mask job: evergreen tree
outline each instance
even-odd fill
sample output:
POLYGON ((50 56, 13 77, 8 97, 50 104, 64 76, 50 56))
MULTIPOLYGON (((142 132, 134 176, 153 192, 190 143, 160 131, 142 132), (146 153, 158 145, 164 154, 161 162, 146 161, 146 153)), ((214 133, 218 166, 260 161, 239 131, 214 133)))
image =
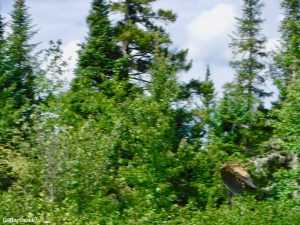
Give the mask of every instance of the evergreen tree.
POLYGON ((284 18, 281 23, 281 26, 279 30, 281 33, 281 44, 278 52, 274 55, 273 75, 275 83, 278 87, 280 91, 280 96, 282 101, 286 96, 287 92, 287 88, 294 80, 299 78, 296 75, 300 68, 300 37, 300 2, 297 0, 285 0, 281 2, 281 6, 284 11, 284 18))
MULTIPOLYGON (((60 86, 47 80, 50 76, 61 75, 64 64, 62 59, 61 42, 53 43, 47 51, 42 70, 31 64, 35 76, 37 69, 42 76, 38 78, 39 86, 34 86, 33 102, 42 100, 48 104, 38 104, 39 111, 30 115, 34 122, 27 139, 19 145, 18 151, 11 150, 9 145, 0 145, 0 214, 5 216, 2 223, 9 222, 10 218, 29 218, 37 223, 60 224, 247 224, 299 224, 299 198, 290 199, 299 193, 300 109, 300 87, 299 70, 295 70, 293 81, 286 87, 284 100, 278 108, 274 109, 278 120, 272 122, 275 130, 274 139, 270 141, 276 150, 283 149, 282 154, 273 154, 255 159, 255 184, 261 189, 266 188, 269 199, 241 195, 234 197, 234 203, 230 209, 225 205, 226 196, 220 180, 219 169, 222 163, 256 154, 264 140, 268 139, 269 131, 266 125, 267 115, 261 97, 266 94, 258 84, 262 62, 254 57, 250 60, 250 52, 258 54, 259 49, 246 50, 252 46, 246 36, 239 40, 239 53, 233 64, 236 69, 235 81, 225 86, 225 95, 215 108, 214 87, 208 66, 204 80, 193 80, 187 84, 180 84, 177 79, 178 70, 182 68, 164 41, 163 35, 156 33, 157 37, 145 63, 148 67, 141 74, 148 74, 148 80, 143 87, 148 91, 130 93, 132 87, 129 81, 138 70, 132 58, 134 50, 127 55, 121 42, 116 41, 115 26, 108 21, 108 6, 105 1, 95 0, 89 17, 90 33, 81 49, 76 78, 72 84, 71 91, 66 94, 68 98, 60 99, 55 88, 60 86), (29 152, 31 157, 24 157, 24 151, 29 152), (265 175, 265 166, 269 169, 265 175)), ((15 99, 18 81, 13 75, 21 75, 21 71, 27 74, 28 68, 21 64, 23 70, 13 67, 13 54, 9 52, 11 41, 4 37, 3 60, 0 86, 1 130, 4 121, 8 128, 15 123, 15 119, 27 120, 23 110, 30 106, 31 102, 23 89, 24 98, 15 99)), ((139 7, 156 0, 126 0, 130 10, 147 10, 136 14, 135 22, 152 12, 150 8, 139 7)), ((246 30, 251 28, 251 23, 240 23, 246 30)), ((244 7, 248 19, 250 8, 244 7)), ((132 40, 128 47, 137 46, 132 40)), ((118 9, 125 11, 121 2, 118 9)), ((127 34, 134 35, 129 29, 127 34)))
POLYGON ((265 67, 263 60, 266 56, 264 49, 265 39, 260 33, 263 20, 261 17, 261 9, 263 5, 259 0, 244 0, 244 4, 242 9, 243 13, 241 18, 237 18, 237 30, 232 38, 232 43, 229 45, 233 48, 234 60, 230 62, 236 72, 235 77, 233 82, 225 85, 225 89, 224 96, 219 105, 215 121, 215 138, 223 143, 220 147, 230 154, 241 152, 252 155, 257 150, 260 143, 268 138, 267 133, 263 133, 268 129, 264 121, 266 120, 266 111, 263 106, 262 97, 270 95, 264 91, 265 77, 261 74, 265 67))
MULTIPOLYGON (((6 97, 5 86, 5 81, 6 65, 7 61, 6 56, 7 48, 6 50, 7 45, 5 37, 5 27, 4 18, 3 18, 0 13, 0 106, 1 110, 0 115, 0 137, 3 137, 4 133, 9 127, 8 123, 7 125, 7 120, 3 103, 3 101, 7 96, 6 97)), ((11 167, 8 162, 8 158, 12 155, 10 151, 1 147, 0 145, 0 191, 5 190, 15 182, 15 179, 14 174, 11 167)), ((2 141, 2 138, 0 138, 0 141, 2 141)))
POLYGON ((31 20, 27 7, 24 0, 16 0, 14 3, 13 10, 11 14, 12 21, 11 22, 11 31, 7 39, 7 70, 4 74, 2 81, 3 86, 2 93, 6 92, 6 98, 1 100, 5 110, 6 116, 10 127, 17 127, 17 123, 30 122, 30 115, 33 111, 33 105, 35 104, 36 78, 33 51, 36 44, 30 44, 31 39, 36 31, 32 31, 31 20))
MULTIPOLYGON (((300 127, 299 114, 300 97, 299 93, 300 87, 300 79, 297 79, 287 87, 286 91, 286 95, 284 100, 281 104, 280 108, 274 110, 276 117, 276 121, 273 121, 274 133, 273 137, 270 141, 270 143, 274 148, 282 150, 289 155, 288 166, 275 170, 271 170, 273 179, 272 188, 274 193, 271 194, 287 197, 292 197, 297 198, 300 190, 300 183, 298 178, 300 173, 299 165, 300 145, 299 139, 300 137, 299 131, 300 127)), ((296 74, 297 78, 300 74, 300 70, 296 74)))
MULTIPOLYGON (((4 18, 3 18, 0 13, 0 53, 1 51, 0 58, 0 94, 3 96, 2 99, 4 98, 5 94, 4 95, 7 79, 5 75, 7 68, 6 69, 7 61, 7 56, 6 58, 7 52, 7 42, 4 35, 5 35, 5 27, 4 18)), ((3 108, 2 106, 1 108, 3 108)))
POLYGON ((281 35, 281 44, 279 50, 274 56, 273 75, 274 81, 279 89, 279 103, 273 109, 273 114, 275 117, 272 124, 274 129, 274 133, 273 137, 270 141, 269 145, 277 149, 282 150, 289 155, 290 159, 287 166, 276 170, 271 172, 273 178, 272 187, 272 194, 276 196, 297 198, 300 190, 298 176, 299 178, 299 155, 300 151, 299 146, 299 113, 300 67, 300 2, 292 0, 283 0, 281 6, 284 11, 284 18, 281 23, 280 29, 281 35))
POLYGON ((236 72, 235 81, 236 85, 249 101, 248 106, 250 110, 255 105, 255 98, 260 101, 260 98, 269 95, 264 90, 265 77, 261 73, 265 66, 264 60, 267 55, 266 54, 264 45, 266 41, 265 37, 261 33, 261 27, 263 20, 261 17, 261 9, 263 5, 260 0, 244 0, 244 4, 242 9, 243 13, 241 18, 237 18, 237 30, 233 34, 230 46, 233 50, 234 60, 230 62, 236 72))
MULTIPOLYGON (((0 53, 1 51, 0 58, 0 73, 1 79, 4 75, 5 69, 5 62, 6 44, 6 40, 4 35, 5 33, 5 26, 4 19, 0 13, 0 53)), ((1 84, 2 86, 2 82, 0 82, 1 84)))
MULTIPOLYGON (((205 142, 209 141, 208 140, 208 136, 212 127, 212 121, 213 113, 215 109, 215 102, 216 94, 214 84, 212 80, 211 79, 211 73, 210 68, 208 65, 207 67, 204 81, 202 81, 200 97, 201 102, 203 105, 200 109, 196 110, 196 115, 200 115, 200 123, 198 122, 199 126, 200 124, 200 129, 196 129, 197 133, 193 134, 197 137, 201 132, 199 131, 202 131, 202 135, 199 136, 203 139, 206 139, 205 142)), ((201 141, 204 142, 203 140, 201 141)))
POLYGON ((202 107, 207 109, 211 107, 214 104, 215 90, 213 81, 211 79, 211 73, 210 68, 211 67, 207 66, 205 75, 205 79, 202 81, 194 79, 193 79, 188 83, 183 85, 181 89, 180 97, 182 100, 197 96, 200 97, 200 102, 201 100, 202 107))
POLYGON ((140 81, 146 83, 143 79, 150 80, 146 75, 153 62, 154 51, 157 39, 161 40, 159 44, 162 49, 170 54, 173 62, 178 65, 178 69, 188 70, 191 64, 186 61, 187 50, 177 52, 170 50, 170 46, 172 43, 168 35, 162 26, 157 23, 162 21, 166 23, 176 21, 176 15, 170 11, 159 9, 158 11, 154 11, 151 4, 158 0, 122 0, 112 4, 112 11, 120 12, 121 18, 117 24, 117 31, 118 29, 117 37, 121 44, 123 52, 130 60, 130 66, 129 73, 131 79, 140 81))
MULTIPOLYGON (((211 119, 212 115, 215 105, 215 95, 216 95, 213 81, 211 79, 211 74, 209 66, 207 66, 206 72, 204 80, 199 80, 193 79, 186 84, 181 85, 179 96, 179 101, 189 102, 189 106, 187 105, 181 109, 181 112, 184 111, 185 117, 185 122, 181 123, 186 125, 185 126, 180 129, 186 132, 185 137, 192 142, 198 143, 198 147, 203 146, 203 139, 207 138, 208 131, 211 125, 211 119)), ((184 115, 182 115, 180 120, 184 119, 184 115)))
POLYGON ((76 77, 71 85, 71 92, 70 94, 73 110, 81 115, 85 117, 91 113, 95 113, 95 109, 97 112, 97 107, 87 111, 89 99, 90 101, 92 96, 99 95, 99 93, 103 94, 108 97, 112 97, 116 94, 113 83, 118 81, 121 88, 121 86, 129 92, 130 86, 128 83, 127 63, 128 61, 126 57, 125 58, 115 40, 115 31, 108 17, 108 5, 105 0, 94 0, 87 20, 89 31, 88 37, 86 39, 85 43, 81 45, 81 49, 79 52, 78 68, 76 70, 76 77))
POLYGON ((214 104, 215 90, 213 81, 211 79, 211 73, 210 68, 208 65, 206 71, 205 79, 203 83, 202 93, 203 93, 202 101, 205 108, 206 109, 210 109, 214 104))
POLYGON ((28 12, 28 8, 25 3, 25 0, 16 0, 14 4, 14 8, 11 15, 12 19, 11 26, 11 32, 8 38, 8 42, 9 64, 12 68, 10 72, 10 78, 13 83, 15 90, 13 94, 15 99, 15 106, 17 109, 20 108, 26 104, 32 105, 34 101, 35 89, 35 78, 33 62, 33 51, 36 44, 31 44, 30 41, 36 32, 32 30, 31 20, 30 16, 28 12))
POLYGON ((7 92, 6 87, 7 83, 7 79, 6 75, 7 71, 6 64, 7 66, 7 57, 6 59, 7 51, 7 45, 6 40, 4 36, 4 32, 5 28, 4 19, 0 13, 0 53, 1 51, 0 58, 0 104, 2 111, 1 109, 0 116, 0 134, 2 137, 5 131, 9 126, 7 123, 7 119, 6 117, 7 115, 4 109, 5 109, 5 100, 7 97, 7 92))

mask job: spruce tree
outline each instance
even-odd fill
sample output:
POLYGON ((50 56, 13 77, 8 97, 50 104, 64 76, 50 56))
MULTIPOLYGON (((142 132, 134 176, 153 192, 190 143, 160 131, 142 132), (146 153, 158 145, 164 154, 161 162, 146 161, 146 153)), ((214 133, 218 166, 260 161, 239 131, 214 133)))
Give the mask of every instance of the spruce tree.
POLYGON ((6 40, 4 34, 5 36, 5 26, 4 19, 0 13, 0 50, 1 54, 0 55, 0 76, 3 77, 4 72, 5 60, 6 44, 6 40))
MULTIPOLYGON (((7 115, 5 110, 4 103, 5 99, 7 98, 5 88, 5 81, 6 65, 6 55, 7 51, 6 46, 7 48, 5 36, 5 27, 4 18, 3 18, 0 13, 0 106, 1 110, 0 115, 0 143, 3 141, 3 137, 9 126, 7 119, 7 115)), ((11 153, 1 147, 0 148, 0 191, 5 190, 14 183, 15 179, 13 175, 12 169, 8 162, 8 158, 11 157, 11 153)))
POLYGON ((25 122, 30 122, 30 116, 33 111, 33 107, 35 103, 36 79, 33 51, 36 44, 31 44, 30 41, 35 33, 32 29, 30 14, 24 0, 16 0, 13 5, 13 9, 11 16, 10 32, 7 39, 7 70, 3 78, 2 83, 5 85, 1 91, 6 93, 3 104, 6 111, 7 119, 10 121, 8 126, 14 127, 18 127, 25 122))
POLYGON ((212 80, 211 79, 211 73, 210 68, 211 67, 207 66, 205 77, 205 79, 202 86, 202 101, 205 109, 209 109, 214 105, 215 91, 214 84, 212 80))
POLYGON ((4 90, 4 89, 6 86, 6 79, 5 72, 6 74, 7 56, 6 58, 7 52, 7 41, 5 37, 5 26, 4 19, 0 13, 0 53, 1 51, 0 58, 0 86, 1 94, 3 94, 4 90))
POLYGON ((211 73, 210 68, 211 67, 207 66, 205 75, 205 79, 203 81, 199 80, 193 79, 186 84, 182 86, 182 92, 180 97, 183 99, 192 97, 192 95, 195 95, 200 97, 201 104, 203 108, 207 109, 213 106, 214 102, 215 94, 215 90, 213 81, 211 79, 211 73))
POLYGON ((2 138, 0 138, 1 142, 2 142, 3 137, 9 126, 7 118, 8 113, 6 110, 6 102, 8 97, 7 94, 8 91, 6 90, 7 84, 7 66, 6 68, 7 62, 7 56, 6 58, 7 52, 7 44, 6 40, 4 36, 5 34, 4 32, 5 28, 4 19, 0 14, 0 53, 1 51, 0 58, 0 106, 2 110, 1 109, 0 116, 0 135, 2 138))
POLYGON ((79 53, 78 69, 76 71, 77 77, 75 80, 73 87, 75 88, 77 82, 85 78, 90 82, 91 86, 101 89, 101 85, 107 80, 111 79, 115 76, 119 75, 118 79, 123 80, 127 79, 127 74, 122 72, 127 68, 123 68, 122 61, 126 60, 122 55, 121 51, 115 40, 115 32, 108 17, 108 6, 105 0, 94 0, 87 20, 89 31, 88 36, 85 41, 81 46, 79 53))
POLYGON ((299 109, 300 99, 299 95, 300 87, 300 20, 300 2, 296 0, 283 0, 281 6, 284 11, 284 18, 281 23, 280 29, 281 35, 281 43, 280 47, 274 56, 273 74, 275 83, 279 89, 279 101, 273 109, 273 114, 275 118, 272 122, 274 133, 272 140, 271 138, 269 144, 273 148, 282 150, 290 156, 289 167, 269 171, 275 179, 272 184, 273 193, 286 198, 286 196, 295 198, 299 196, 299 180, 297 179, 299 176, 299 155, 300 151, 299 144, 299 129, 300 125, 299 120, 299 109))
MULTIPOLYGON (((299 166, 300 142, 300 135, 299 131, 300 127, 300 122, 299 118, 300 114, 299 108, 300 104, 300 79, 297 79, 287 87, 285 96, 284 101, 281 102, 280 107, 274 110, 276 116, 276 120, 272 124, 274 128, 274 133, 273 137, 270 141, 270 145, 274 148, 285 152, 289 156, 288 166, 275 170, 271 170, 272 175, 275 179, 272 184, 272 188, 274 193, 278 195, 292 197, 296 198, 299 194, 300 188, 300 183, 298 178, 300 173, 299 166)), ((300 76, 300 71, 298 71, 296 76, 300 76)))
POLYGON ((300 68, 300 37, 300 2, 297 0, 285 0, 281 2, 281 7, 284 12, 284 18, 281 23, 280 29, 279 30, 281 33, 280 47, 278 52, 274 54, 273 76, 275 84, 277 85, 280 91, 280 97, 283 101, 287 93, 287 87, 294 81, 300 77, 297 77, 297 72, 300 68))
POLYGON ((128 62, 127 58, 123 56, 120 48, 115 41, 115 31, 108 17, 109 9, 107 2, 104 0, 93 0, 90 12, 87 18, 87 22, 89 30, 88 35, 79 52, 78 66, 75 72, 76 76, 71 85, 71 91, 70 95, 72 104, 73 111, 85 117, 90 114, 95 112, 100 109, 95 104, 92 110, 86 109, 92 106, 88 102, 92 99, 91 96, 102 94, 107 97, 114 97, 119 90, 115 90, 114 83, 116 82, 129 92, 130 87, 128 80, 127 66, 128 62))
POLYGON ((208 65, 207 67, 204 81, 201 82, 201 91, 199 94, 202 105, 203 106, 198 109, 194 110, 196 111, 196 115, 199 114, 200 124, 198 121, 198 126, 194 126, 199 128, 195 130, 198 131, 194 135, 196 138, 198 133, 198 136, 201 132, 202 134, 202 138, 207 139, 204 141, 208 141, 208 137, 210 130, 212 126, 212 119, 213 113, 215 109, 215 102, 216 94, 214 84, 212 80, 211 79, 211 73, 210 68, 208 65))
POLYGON ((263 124, 265 111, 263 105, 263 97, 270 95, 264 90, 265 78, 262 73, 265 67, 264 59, 267 55, 265 51, 264 46, 266 39, 261 33, 261 27, 263 20, 261 17, 261 10, 263 6, 260 0, 244 0, 242 11, 242 17, 237 19, 237 30, 233 34, 230 46, 233 50, 234 58, 230 63, 235 70, 235 74, 234 81, 225 85, 224 95, 218 107, 218 111, 216 115, 215 123, 215 138, 219 140, 223 149, 230 155, 236 152, 241 152, 252 155, 262 141, 268 139, 268 134, 263 132, 268 128, 263 124))
POLYGON ((255 99, 259 100, 263 97, 268 95, 264 89, 264 84, 266 79, 262 74, 263 69, 265 68, 265 64, 264 60, 267 55, 265 49, 266 38, 261 33, 263 20, 261 17, 261 10, 264 4, 259 0, 244 0, 244 4, 242 9, 243 13, 241 18, 237 18, 237 28, 232 37, 232 42, 230 45, 233 51, 234 58, 231 62, 231 66, 236 70, 234 83, 235 81, 237 88, 241 88, 241 92, 248 98, 249 103, 248 105, 249 109, 253 107, 255 99))
POLYGON ((14 95, 16 100, 15 104, 16 108, 20 108, 26 104, 32 105, 34 100, 35 79, 33 63, 33 51, 36 44, 31 44, 30 41, 36 32, 32 31, 32 27, 31 23, 32 21, 28 12, 28 8, 25 3, 25 0, 16 0, 14 4, 14 8, 11 15, 12 19, 11 26, 11 32, 8 38, 8 42, 9 63, 12 69, 10 72, 12 81, 15 86, 15 91, 14 95))
MULTIPOLYGON (((209 128, 211 125, 211 115, 214 109, 215 105, 215 95, 216 95, 213 81, 211 79, 211 75, 210 68, 211 67, 207 66, 204 80, 200 80, 194 79, 190 80, 187 84, 180 85, 179 100, 185 102, 189 102, 189 106, 184 107, 185 115, 185 122, 182 123, 186 125, 185 128, 180 128, 186 132, 186 137, 193 143, 196 139, 199 146, 202 146, 203 138, 207 135, 209 128)), ((184 117, 182 114, 182 120, 184 117)))

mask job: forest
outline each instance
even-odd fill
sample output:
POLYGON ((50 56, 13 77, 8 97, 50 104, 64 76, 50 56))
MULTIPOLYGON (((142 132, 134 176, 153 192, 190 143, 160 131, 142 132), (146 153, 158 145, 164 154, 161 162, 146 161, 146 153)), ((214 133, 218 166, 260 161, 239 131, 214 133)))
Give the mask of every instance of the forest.
POLYGON ((267 41, 262 29, 264 0, 242 0, 241 17, 236 18, 235 30, 230 34, 231 40, 229 47, 234 55, 228 65, 234 70, 234 79, 224 85, 221 96, 217 95, 209 65, 203 73, 204 79, 192 79, 188 82, 180 81, 179 76, 188 72, 193 63, 188 59, 188 49, 176 50, 165 25, 175 22, 177 17, 171 10, 156 9, 152 6, 158 0, 92 0, 87 20, 88 31, 78 53, 77 67, 74 71, 75 77, 67 87, 63 76, 69 65, 63 58, 62 41, 51 41, 48 48, 37 50, 39 45, 32 40, 38 31, 30 13, 30 7, 25 0, 15 0, 9 19, 0 14, 0 220, 0 224, 23 223, 69 225, 100 224, 123 224, 246 225, 300 225, 300 169, 299 165, 300 147, 300 0, 282 0, 280 5, 283 17, 278 30, 280 34, 280 44, 275 50, 267 51, 265 46, 267 41), (231 196, 220 176, 220 167, 230 161, 246 166, 257 189, 244 187, 242 193, 231 196), (277 96, 270 106, 266 106, 266 99, 273 95, 267 87, 271 81, 278 91, 277 96))

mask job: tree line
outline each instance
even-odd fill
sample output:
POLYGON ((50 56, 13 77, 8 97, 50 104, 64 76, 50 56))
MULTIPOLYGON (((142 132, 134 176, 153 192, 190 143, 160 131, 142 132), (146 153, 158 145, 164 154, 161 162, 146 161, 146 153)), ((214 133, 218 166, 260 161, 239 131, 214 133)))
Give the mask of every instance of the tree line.
POLYGON ((230 47, 234 55, 229 64, 234 70, 234 79, 223 86, 223 97, 217 97, 209 66, 203 71, 204 79, 179 82, 178 75, 184 76, 193 64, 187 58, 188 50, 176 50, 165 28, 166 24, 175 22, 177 15, 170 10, 154 9, 152 4, 158 0, 121 0, 115 1, 93 0, 87 19, 88 33, 80 47, 75 75, 68 89, 63 91, 63 75, 68 66, 63 57, 62 41, 50 42, 49 48, 37 51, 37 43, 31 43, 36 31, 25 0, 15 0, 9 23, 0 14, 0 211, 3 218, 37 218, 36 224, 67 224, 296 224, 300 222, 299 205, 300 101, 300 0, 282 0, 281 7, 284 16, 279 28, 281 36, 279 46, 269 53, 265 48, 266 38, 262 31, 264 2, 260 0, 243 0, 240 17, 236 19, 236 27, 231 36, 230 47), (227 207, 226 190, 220 179, 219 169, 222 164, 231 161, 247 163, 258 190, 235 197, 232 208, 227 207), (272 96, 267 87, 267 81, 272 81, 279 91, 278 98, 270 107, 265 107, 265 98, 272 96), (113 21, 111 14, 118 15, 113 21))

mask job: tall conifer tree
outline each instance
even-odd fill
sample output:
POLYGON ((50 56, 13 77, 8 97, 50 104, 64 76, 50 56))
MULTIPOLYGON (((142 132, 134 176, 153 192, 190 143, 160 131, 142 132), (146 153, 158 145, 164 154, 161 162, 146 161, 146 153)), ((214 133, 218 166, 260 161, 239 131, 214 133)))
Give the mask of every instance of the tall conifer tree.
POLYGON ((6 46, 6 41, 4 36, 4 32, 5 28, 4 19, 0 13, 0 62, 0 106, 2 110, 1 109, 0 116, 0 134, 3 138, 3 136, 8 126, 7 121, 7 113, 5 109, 6 102, 5 99, 7 99, 7 92, 6 88, 7 84, 6 67, 7 62, 6 61, 6 50, 7 44, 6 46))
POLYGON ((123 62, 127 60, 123 57, 120 49, 115 42, 115 32, 108 17, 108 6, 105 0, 94 0, 87 20, 89 31, 88 37, 86 39, 85 43, 82 44, 79 54, 78 68, 76 72, 77 76, 72 87, 75 88, 77 83, 84 80, 91 83, 90 85, 100 89, 102 84, 106 81, 113 78, 113 76, 118 76, 118 79, 127 79, 127 74, 121 71, 127 69, 123 67, 122 61, 123 62))
POLYGON ((32 111, 31 106, 35 103, 35 99, 36 77, 35 71, 33 51, 36 45, 29 43, 36 32, 32 30, 32 21, 28 12, 28 8, 25 3, 25 0, 16 0, 13 7, 14 7, 11 15, 12 19, 11 26, 11 32, 8 37, 8 62, 9 66, 8 77, 9 82, 8 86, 11 88, 10 92, 13 99, 13 107, 17 110, 22 109, 24 113, 23 114, 23 118, 28 121, 30 113, 32 111))
POLYGON ((261 33, 263 20, 261 17, 261 10, 264 4, 259 0, 244 0, 244 4, 242 10, 243 13, 241 18, 237 18, 237 30, 233 33, 231 47, 233 51, 234 58, 231 62, 232 67, 236 70, 236 74, 234 82, 249 101, 249 109, 253 107, 254 101, 253 103, 254 98, 258 99, 269 94, 263 90, 264 86, 265 78, 261 73, 265 66, 264 60, 267 55, 265 49, 266 38, 261 33))
POLYGON ((299 142, 300 138, 299 132, 300 124, 299 118, 300 92, 300 14, 300 1, 296 0, 283 0, 281 6, 284 11, 284 19, 282 20, 280 29, 281 35, 281 44, 279 50, 275 55, 274 60, 274 80, 278 87, 280 92, 279 99, 279 104, 274 109, 276 120, 272 123, 274 128, 274 133, 273 140, 272 138, 270 144, 289 153, 291 158, 289 167, 280 171, 276 171, 273 177, 277 177, 277 180, 272 183, 275 194, 283 196, 290 196, 296 198, 299 196, 300 187, 300 183, 298 179, 300 171, 299 168, 299 160, 300 146, 299 142), (273 143, 275 139, 277 142, 273 143))
MULTIPOLYGON (((8 124, 6 111, 5 108, 5 101, 7 92, 5 89, 6 81, 5 77, 6 69, 6 57, 7 53, 6 49, 7 45, 6 46, 5 31, 5 26, 4 19, 0 13, 0 109, 1 107, 0 116, 0 143, 1 145, 3 141, 3 137, 9 126, 8 124)), ((8 161, 7 158, 11 155, 4 151, 4 149, 0 148, 0 191, 7 190, 7 189, 15 180, 15 179, 12 175, 12 169, 10 165, 8 165, 8 161)))
POLYGON ((274 66, 275 70, 273 72, 275 83, 280 90, 280 96, 283 100, 286 96, 287 92, 287 88, 294 80, 300 78, 296 75, 300 68, 300 6, 300 2, 297 0, 282 0, 281 7, 284 12, 284 18, 281 23, 279 31, 281 32, 281 44, 279 50, 275 55, 274 60, 274 66))
POLYGON ((9 54, 9 62, 12 67, 11 75, 14 81, 16 86, 16 90, 15 94, 18 101, 16 101, 16 107, 20 107, 27 102, 32 102, 34 99, 34 90, 35 86, 34 71, 32 57, 33 50, 36 45, 29 43, 36 31, 32 31, 31 19, 28 12, 28 8, 25 3, 25 0, 16 0, 14 4, 14 9, 12 13, 11 33, 8 38, 9 44, 8 50, 9 54))
POLYGON ((36 31, 32 31, 31 18, 24 0, 15 0, 12 13, 11 14, 10 33, 8 34, 7 41, 2 42, 4 45, 6 54, 5 59, 4 72, 1 77, 1 102, 2 110, 1 115, 4 119, 1 128, 1 133, 3 132, 1 138, 5 138, 5 136, 10 136, 8 130, 20 127, 24 122, 29 122, 31 113, 33 112, 33 106, 35 102, 36 79, 34 58, 33 53, 34 47, 37 45, 29 43, 36 31))
POLYGON ((214 104, 215 90, 213 81, 211 79, 211 73, 210 68, 208 65, 206 71, 205 79, 202 86, 203 86, 203 91, 202 101, 205 108, 206 109, 210 109, 213 105, 214 104))
POLYGON ((217 115, 215 130, 215 134, 217 139, 221 138, 222 147, 229 154, 246 150, 246 154, 253 154, 253 150, 257 149, 260 142, 269 136, 261 133, 265 129, 265 125, 260 123, 264 121, 263 108, 263 104, 262 97, 270 95, 264 89, 265 78, 262 73, 265 67, 263 59, 267 56, 264 47, 266 39, 261 33, 261 27, 263 20, 261 17, 261 10, 263 6, 260 0, 244 0, 242 11, 242 17, 237 19, 237 30, 233 33, 231 46, 233 50, 234 58, 230 63, 235 70, 235 77, 233 82, 225 85, 225 89, 224 96, 220 103, 217 115))
POLYGON ((1 92, 3 92, 3 88, 5 87, 5 83, 4 81, 5 75, 4 75, 6 68, 5 70, 6 60, 6 46, 7 48, 6 40, 4 34, 5 36, 5 26, 4 19, 0 13, 0 53, 1 51, 0 58, 0 82, 1 92))
POLYGON ((4 19, 0 13, 0 53, 1 51, 0 58, 0 73, 2 78, 3 74, 3 67, 5 63, 4 64, 5 52, 5 47, 6 41, 4 36, 5 32, 5 28, 4 19))
POLYGON ((91 97, 100 93, 107 97, 112 97, 116 95, 114 84, 119 83, 120 86, 124 85, 123 88, 129 91, 130 87, 128 80, 128 76, 127 67, 128 61, 126 57, 124 57, 120 48, 115 41, 115 31, 108 17, 109 12, 109 8, 106 0, 94 0, 87 20, 89 31, 88 35, 79 52, 78 68, 76 70, 76 77, 71 85, 71 95, 74 111, 85 117, 91 113, 97 111, 97 106, 90 110, 85 109, 90 107, 90 103, 88 103, 91 97))

